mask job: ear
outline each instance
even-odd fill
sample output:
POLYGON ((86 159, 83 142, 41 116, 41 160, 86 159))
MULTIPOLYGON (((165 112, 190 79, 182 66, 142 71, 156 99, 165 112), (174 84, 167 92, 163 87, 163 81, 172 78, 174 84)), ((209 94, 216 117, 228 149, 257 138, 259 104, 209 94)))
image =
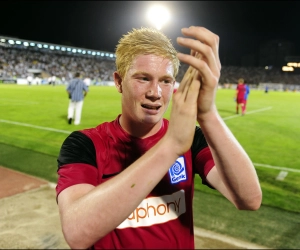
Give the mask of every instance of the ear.
POLYGON ((120 75, 116 70, 113 75, 114 77, 114 79, 115 85, 119 93, 122 93, 122 79, 120 75))

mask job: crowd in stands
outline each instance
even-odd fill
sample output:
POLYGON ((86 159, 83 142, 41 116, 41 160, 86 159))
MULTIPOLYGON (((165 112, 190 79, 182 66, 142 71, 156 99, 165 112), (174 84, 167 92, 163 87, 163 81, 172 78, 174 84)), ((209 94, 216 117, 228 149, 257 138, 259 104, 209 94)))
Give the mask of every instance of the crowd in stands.
MULTIPOLYGON (((289 72, 282 72, 281 69, 272 69, 267 70, 263 67, 249 67, 227 66, 222 66, 221 71, 221 75, 219 81, 220 84, 233 83, 237 83, 239 78, 244 78, 248 84, 253 85, 257 85, 260 83, 280 83, 288 85, 292 84, 295 85, 300 85, 300 74, 292 74, 289 72)), ((181 80, 187 67, 187 65, 181 65, 178 78, 181 80)))
MULTIPOLYGON (((64 82, 68 82, 72 79, 75 72, 81 72, 85 78, 90 78, 92 82, 113 81, 113 73, 115 70, 115 62, 111 59, 109 60, 98 57, 67 54, 58 54, 52 51, 37 51, 8 47, 0 47, 0 79, 17 78, 27 78, 29 73, 28 69, 37 69, 46 74, 38 76, 43 78, 55 76, 58 79, 64 79, 64 82)), ((267 70, 262 67, 248 67, 226 66, 222 66, 220 80, 220 84, 233 83, 237 83, 237 80, 242 77, 250 84, 269 83, 276 83, 300 85, 300 75, 282 72, 281 69, 277 69, 267 70)), ((180 82, 188 65, 182 64, 176 80, 180 82)))
POLYGON ((102 81, 113 81, 112 73, 115 69, 115 64, 113 60, 104 60, 97 57, 85 57, 76 55, 58 54, 51 51, 36 51, 12 48, 0 47, 0 78, 4 79, 7 78, 28 78, 28 69, 37 69, 44 73, 44 77, 49 77, 56 76, 56 78, 63 79, 68 82, 73 78, 75 72, 81 72, 83 76, 87 77, 91 79, 96 79, 102 81))
POLYGON ((267 83, 271 83, 294 84, 300 84, 300 74, 295 74, 288 72, 282 72, 281 68, 266 69, 263 67, 248 67, 224 66, 222 70, 222 74, 220 78, 220 83, 230 83, 237 82, 238 78, 242 77, 242 78, 246 79, 247 83, 252 84, 267 83))

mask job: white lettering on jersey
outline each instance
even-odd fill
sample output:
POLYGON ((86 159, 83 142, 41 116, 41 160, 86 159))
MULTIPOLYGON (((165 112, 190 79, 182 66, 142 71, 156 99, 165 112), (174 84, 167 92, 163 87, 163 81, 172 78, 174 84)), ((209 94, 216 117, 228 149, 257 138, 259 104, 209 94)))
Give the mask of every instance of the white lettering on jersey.
POLYGON ((140 204, 133 212, 130 216, 117 227, 118 229, 129 228, 133 228, 145 226, 149 226, 162 223, 173 220, 177 218, 182 214, 186 212, 185 195, 184 190, 180 190, 170 195, 166 195, 159 197, 150 197, 143 200, 140 204))

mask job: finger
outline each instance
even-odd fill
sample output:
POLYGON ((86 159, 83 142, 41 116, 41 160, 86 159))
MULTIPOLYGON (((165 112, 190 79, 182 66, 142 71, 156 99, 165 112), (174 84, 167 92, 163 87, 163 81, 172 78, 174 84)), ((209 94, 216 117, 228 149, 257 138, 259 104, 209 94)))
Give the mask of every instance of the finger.
MULTIPOLYGON (((192 75, 193 79, 191 80, 195 81, 193 80, 198 80, 199 82, 200 87, 199 85, 200 88, 201 86, 201 78, 199 74, 199 71, 194 68, 193 67, 193 71, 192 75)), ((197 54, 197 52, 195 56, 197 58, 201 57, 201 54, 197 54)))
MULTIPOLYGON (((198 71, 193 67, 191 66, 190 65, 185 74, 177 91, 182 92, 186 100, 186 98, 187 92, 189 88, 192 81, 198 79, 199 77, 198 71)), ((201 58, 201 54, 198 53, 198 52, 191 50, 191 55, 192 55, 197 58, 201 58)))
MULTIPOLYGON (((184 75, 183 79, 185 82, 194 70, 195 69, 191 66, 189 66, 189 67, 184 75)), ((199 59, 202 57, 201 54, 197 53, 199 52, 193 51, 191 49, 191 55, 199 59)))
POLYGON ((190 66, 184 75, 182 80, 178 88, 177 92, 185 92, 186 90, 189 86, 191 82, 190 80, 191 76, 190 76, 192 68, 191 66, 190 66))
POLYGON ((195 56, 197 52, 197 51, 191 49, 190 55, 195 56))
POLYGON ((186 54, 178 53, 178 57, 180 60, 181 61, 190 65, 198 70, 197 73, 198 74, 196 78, 194 79, 200 79, 206 82, 217 81, 218 81, 219 73, 217 75, 213 74, 210 68, 206 62, 202 60, 200 60, 192 56, 186 54))
POLYGON ((188 69, 183 80, 183 87, 182 96, 185 102, 187 94, 193 79, 192 71, 192 67, 188 67, 190 68, 188 69))
MULTIPOLYGON (((191 82, 190 86, 187 92, 185 100, 186 104, 190 107, 194 107, 192 105, 196 104, 197 102, 198 97, 199 93, 200 86, 200 82, 197 80, 192 79, 191 82)), ((195 106, 196 108, 196 105, 195 106)))
POLYGON ((202 43, 199 41, 193 39, 178 37, 177 40, 178 44, 185 47, 190 48, 193 50, 197 51, 197 54, 202 54, 202 56, 198 58, 204 60, 208 63, 209 66, 212 70, 214 74, 217 74, 220 70, 218 63, 216 59, 213 51, 212 48, 207 45, 202 43))
POLYGON ((221 68, 221 65, 219 57, 219 36, 215 34, 209 30, 203 27, 191 26, 192 27, 180 29, 183 35, 193 37, 197 40, 200 41, 205 44, 212 48, 214 54, 219 68, 221 68))
POLYGON ((215 34, 209 30, 203 27, 195 26, 191 26, 188 28, 184 28, 181 30, 184 35, 187 36, 191 36, 205 44, 209 45, 213 50, 215 55, 219 62, 220 62, 219 57, 219 52, 218 54, 219 46, 219 36, 215 34))
POLYGON ((189 102, 190 101, 192 103, 197 100, 200 86, 200 82, 197 79, 198 75, 198 71, 194 68, 190 66, 188 70, 189 74, 189 78, 188 81, 190 81, 189 84, 189 86, 186 91, 184 100, 185 102, 189 102), (197 99, 192 99, 195 98, 197 99))

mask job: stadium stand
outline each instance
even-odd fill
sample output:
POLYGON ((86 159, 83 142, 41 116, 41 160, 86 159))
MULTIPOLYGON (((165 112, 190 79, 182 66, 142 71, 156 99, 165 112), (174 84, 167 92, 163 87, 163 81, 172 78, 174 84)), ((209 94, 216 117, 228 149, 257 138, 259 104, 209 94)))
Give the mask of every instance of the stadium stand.
MULTIPOLYGON (((24 79, 28 84, 27 77, 32 77, 39 80, 39 84, 48 84, 54 75, 56 79, 56 84, 66 84, 73 77, 74 73, 78 71, 82 73, 83 77, 91 79, 91 85, 103 85, 102 82, 113 81, 113 73, 115 70, 115 55, 110 52, 96 51, 83 48, 78 48, 61 45, 43 43, 0 36, 0 82, 4 83, 9 82, 17 83, 17 79, 24 79)), ((252 88, 264 88, 267 83, 270 90, 300 90, 300 75, 283 72, 279 69, 275 69, 267 70, 262 67, 250 67, 222 66, 219 84, 223 87, 230 87, 234 88, 239 78, 243 77, 252 88)), ((180 82, 188 66, 182 63, 176 81, 180 82)))
POLYGON ((67 82, 72 78, 74 73, 78 71, 82 73, 83 76, 92 79, 94 83, 102 81, 112 81, 112 73, 115 69, 114 58, 114 54, 109 52, 96 51, 80 48, 71 47, 60 45, 40 43, 36 42, 4 37, 0 37, 0 80, 9 82, 10 81, 16 81, 17 78, 27 79, 28 75, 42 78, 43 82, 48 83, 48 79, 54 75, 59 83, 67 82))

